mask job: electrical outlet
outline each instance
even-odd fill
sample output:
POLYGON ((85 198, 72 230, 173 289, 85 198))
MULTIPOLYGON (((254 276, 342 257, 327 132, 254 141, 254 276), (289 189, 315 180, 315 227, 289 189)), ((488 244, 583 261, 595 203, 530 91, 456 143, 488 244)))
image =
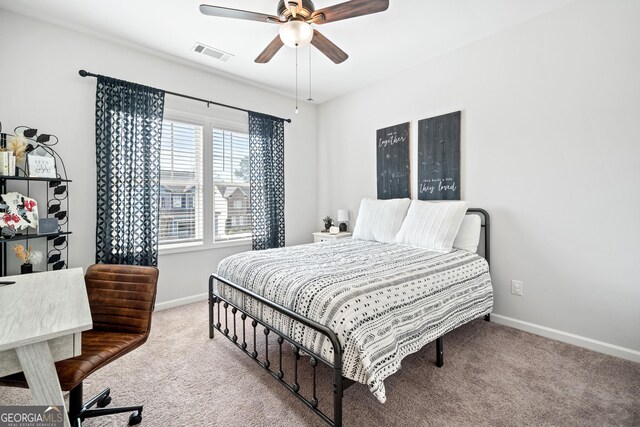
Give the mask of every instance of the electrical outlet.
POLYGON ((521 281, 516 280, 512 280, 511 283, 511 293, 515 295, 522 296, 523 296, 523 291, 524 283, 521 281))

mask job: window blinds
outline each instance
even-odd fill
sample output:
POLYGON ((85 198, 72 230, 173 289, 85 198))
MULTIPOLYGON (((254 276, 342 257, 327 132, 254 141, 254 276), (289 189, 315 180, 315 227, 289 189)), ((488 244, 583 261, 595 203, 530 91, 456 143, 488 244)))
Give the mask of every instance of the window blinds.
POLYGON ((202 174, 203 166, 203 126, 164 119, 162 129, 161 154, 159 243, 164 244, 194 242, 203 241, 203 178, 202 174))
POLYGON ((251 237, 251 224, 249 190, 249 139, 248 134, 221 129, 213 128, 213 156, 214 210, 213 223, 215 240, 228 240, 251 237))

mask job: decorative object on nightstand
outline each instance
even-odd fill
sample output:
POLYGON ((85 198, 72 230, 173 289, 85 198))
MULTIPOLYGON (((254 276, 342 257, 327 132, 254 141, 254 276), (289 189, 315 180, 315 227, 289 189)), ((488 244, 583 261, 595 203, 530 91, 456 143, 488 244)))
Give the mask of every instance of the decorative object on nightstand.
POLYGON ((330 240, 334 240, 351 237, 353 233, 349 232, 340 232, 336 234, 333 234, 325 232, 317 232, 313 233, 314 243, 330 240))
POLYGON ((329 233, 333 235, 341 233, 340 232, 340 228, 335 226, 331 226, 329 230, 329 233))
POLYGON ((341 210, 338 210, 338 214, 337 219, 340 224, 339 223, 339 228, 340 232, 346 232, 347 230, 347 224, 345 223, 349 222, 349 214, 348 210, 343 209, 339 209, 341 210))
POLYGON ((333 220, 328 214, 323 220, 325 229, 324 232, 328 232, 330 228, 333 224, 333 220))

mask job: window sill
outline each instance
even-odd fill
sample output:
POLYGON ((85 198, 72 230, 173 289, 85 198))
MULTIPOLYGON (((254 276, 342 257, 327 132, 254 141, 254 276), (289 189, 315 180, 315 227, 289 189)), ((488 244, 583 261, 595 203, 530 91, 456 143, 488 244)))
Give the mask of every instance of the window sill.
POLYGON ((220 249, 230 247, 244 246, 251 247, 251 238, 244 238, 246 239, 241 239, 229 241, 220 241, 207 245, 201 242, 186 244, 165 245, 165 246, 159 248, 159 256, 167 255, 210 250, 220 249))

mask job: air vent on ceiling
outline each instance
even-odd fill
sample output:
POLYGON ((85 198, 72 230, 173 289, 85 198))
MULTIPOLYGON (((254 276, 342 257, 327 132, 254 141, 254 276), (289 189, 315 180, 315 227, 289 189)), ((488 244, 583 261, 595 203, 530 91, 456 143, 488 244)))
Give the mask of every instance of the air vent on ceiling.
POLYGON ((222 61, 227 62, 233 55, 229 53, 214 48, 200 43, 196 43, 193 47, 193 51, 197 53, 203 54, 222 61))

